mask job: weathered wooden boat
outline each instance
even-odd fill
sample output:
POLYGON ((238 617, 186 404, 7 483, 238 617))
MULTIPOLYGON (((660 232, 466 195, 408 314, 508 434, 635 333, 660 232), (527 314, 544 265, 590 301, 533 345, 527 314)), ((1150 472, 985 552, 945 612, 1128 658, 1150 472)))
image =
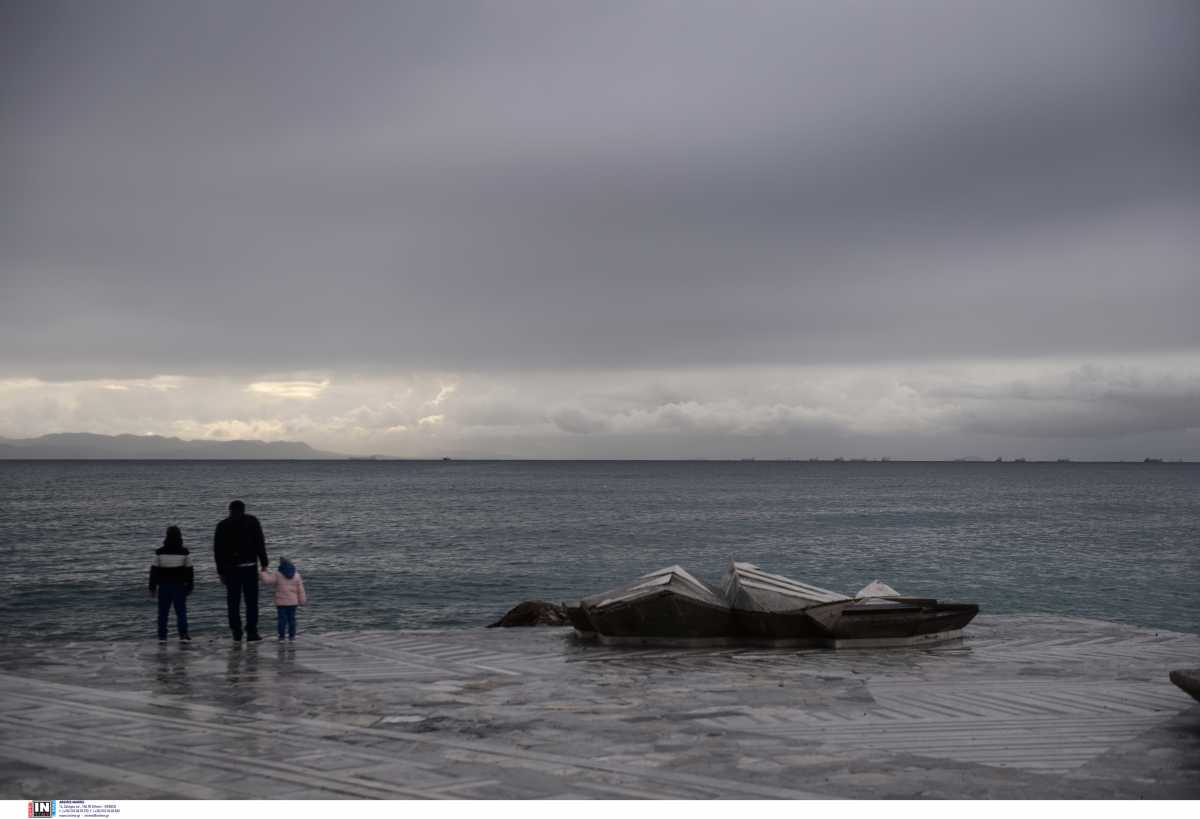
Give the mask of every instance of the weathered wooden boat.
POLYGON ((732 561, 720 582, 721 593, 731 608, 735 635, 753 641, 785 642, 789 641, 810 642, 821 639, 825 636, 823 628, 805 615, 807 609, 824 604, 850 600, 845 595, 764 571, 754 564, 732 561))
POLYGON ((956 637, 978 612, 978 605, 901 595, 888 585, 876 580, 851 597, 766 571, 751 563, 731 562, 718 587, 709 586, 677 565, 646 574, 631 583, 566 606, 567 616, 581 637, 597 637, 606 642, 740 642, 848 647, 884 646, 931 642, 956 637))
POLYGON ((727 639, 733 636, 731 611, 725 600, 712 588, 676 565, 643 575, 631 584, 581 600, 575 613, 568 607, 568 614, 577 630, 588 627, 605 642, 649 642, 727 639))
POLYGON ((839 641, 866 641, 929 638, 933 635, 951 636, 962 629, 978 614, 979 608, 976 604, 951 602, 943 602, 932 598, 896 597, 871 597, 831 603, 811 608, 805 612, 826 640, 839 641))
POLYGON ((877 580, 867 585, 853 598, 779 575, 767 573, 752 564, 732 562, 722 580, 721 589, 732 608, 737 636, 753 641, 790 642, 817 642, 827 645, 890 645, 929 641, 956 636, 978 613, 978 605, 899 595, 891 586, 877 580))

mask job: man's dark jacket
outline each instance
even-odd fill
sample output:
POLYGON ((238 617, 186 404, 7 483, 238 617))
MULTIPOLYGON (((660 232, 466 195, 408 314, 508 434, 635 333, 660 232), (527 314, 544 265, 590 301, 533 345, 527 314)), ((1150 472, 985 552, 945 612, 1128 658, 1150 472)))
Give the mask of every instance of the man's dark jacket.
POLYGON ((214 537, 214 556, 219 576, 235 572, 239 564, 257 562, 265 569, 268 565, 268 558, 265 547, 265 540, 259 520, 252 515, 229 516, 217 525, 214 537))

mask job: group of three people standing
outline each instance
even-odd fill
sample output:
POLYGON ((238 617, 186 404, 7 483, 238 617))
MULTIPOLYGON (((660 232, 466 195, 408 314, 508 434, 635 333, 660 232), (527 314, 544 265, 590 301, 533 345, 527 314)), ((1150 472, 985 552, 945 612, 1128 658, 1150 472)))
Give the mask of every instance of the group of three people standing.
MULTIPOLYGON (((214 557, 218 574, 226 590, 229 625, 235 641, 257 641, 262 639, 258 631, 258 587, 260 579, 275 587, 275 601, 278 617, 277 628, 279 639, 294 639, 296 631, 296 608, 308 601, 300 573, 287 558, 281 558, 277 572, 270 572, 263 530, 257 517, 246 513, 243 501, 235 500, 229 504, 229 515, 217 525, 214 536, 214 557), (244 630, 240 608, 244 599, 246 611, 244 630)), ((180 640, 190 641, 185 600, 194 587, 194 571, 189 552, 184 545, 179 527, 170 526, 162 547, 157 550, 150 571, 149 590, 158 597, 158 640, 166 641, 169 612, 174 607, 180 640)))

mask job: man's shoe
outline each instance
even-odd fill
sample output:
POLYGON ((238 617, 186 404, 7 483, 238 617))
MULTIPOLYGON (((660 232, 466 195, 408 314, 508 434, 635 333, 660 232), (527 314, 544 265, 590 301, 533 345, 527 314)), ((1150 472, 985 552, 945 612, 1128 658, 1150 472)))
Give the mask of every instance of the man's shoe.
POLYGON ((235 633, 232 637, 234 642, 239 642, 243 640, 243 635, 239 633, 235 633))
POLYGON ((191 639, 189 634, 185 633, 179 635, 179 640, 186 642, 190 642, 191 639))
POLYGON ((257 633, 251 633, 247 635, 246 640, 248 642, 257 641, 261 641, 262 637, 257 633))

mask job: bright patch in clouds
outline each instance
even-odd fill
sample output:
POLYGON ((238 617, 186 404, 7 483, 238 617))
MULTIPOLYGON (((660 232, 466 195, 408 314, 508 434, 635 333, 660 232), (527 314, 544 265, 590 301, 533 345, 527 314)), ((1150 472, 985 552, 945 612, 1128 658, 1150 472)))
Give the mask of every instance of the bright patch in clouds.
POLYGON ((315 381, 295 380, 297 381, 261 381, 250 384, 246 389, 251 392, 287 399, 311 399, 315 398, 325 391, 329 384, 329 380, 315 381))
POLYGON ((173 435, 187 439, 231 440, 282 440, 288 438, 288 423, 277 419, 261 419, 246 421, 235 419, 228 419, 202 423, 191 421, 179 421, 172 424, 173 435))
POLYGON ((441 387, 437 395, 430 403, 434 406, 438 406, 454 394, 458 386, 457 384, 448 384, 441 387))

